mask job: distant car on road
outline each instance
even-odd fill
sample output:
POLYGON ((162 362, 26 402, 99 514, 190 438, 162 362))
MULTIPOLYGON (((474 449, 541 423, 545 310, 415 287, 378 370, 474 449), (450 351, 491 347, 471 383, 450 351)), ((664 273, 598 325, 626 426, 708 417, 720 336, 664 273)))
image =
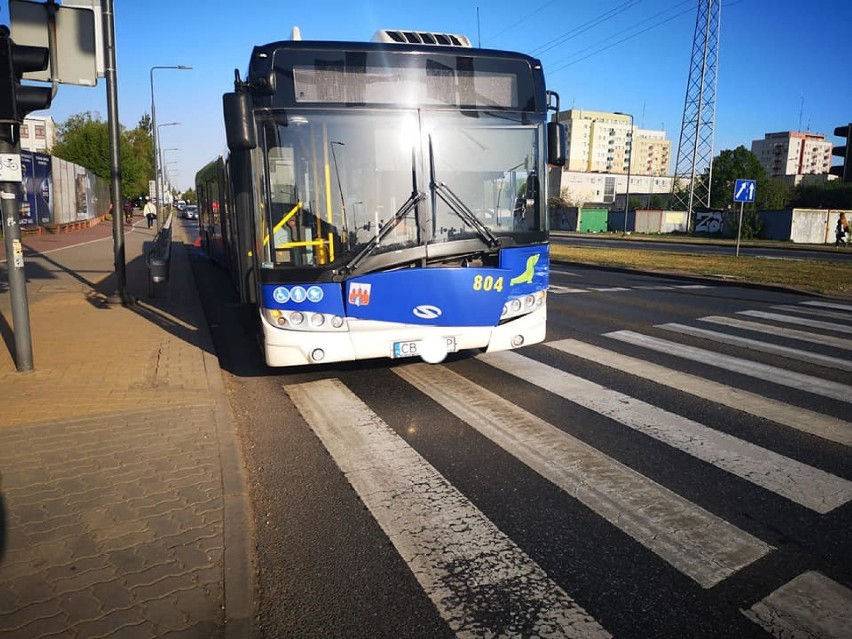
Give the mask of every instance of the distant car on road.
POLYGON ((188 219, 198 219, 198 210, 196 205, 186 205, 184 212, 184 216, 188 219))

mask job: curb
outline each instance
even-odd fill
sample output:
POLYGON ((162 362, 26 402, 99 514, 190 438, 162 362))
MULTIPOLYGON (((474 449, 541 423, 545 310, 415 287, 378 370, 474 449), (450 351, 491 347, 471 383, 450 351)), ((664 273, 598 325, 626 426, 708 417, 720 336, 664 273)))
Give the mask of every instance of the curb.
MULTIPOLYGON (((198 326, 208 387, 215 402, 215 420, 223 486, 223 554, 225 631, 224 636, 229 639, 241 639, 253 636, 252 620, 254 611, 253 597, 255 588, 252 552, 252 523, 251 506, 241 449, 236 433, 230 405, 227 401, 225 387, 209 328, 205 322, 197 288, 193 285, 193 305, 198 309, 202 319, 198 326)), ((194 273, 188 262, 186 237, 183 228, 178 226, 191 280, 195 283, 194 273)))

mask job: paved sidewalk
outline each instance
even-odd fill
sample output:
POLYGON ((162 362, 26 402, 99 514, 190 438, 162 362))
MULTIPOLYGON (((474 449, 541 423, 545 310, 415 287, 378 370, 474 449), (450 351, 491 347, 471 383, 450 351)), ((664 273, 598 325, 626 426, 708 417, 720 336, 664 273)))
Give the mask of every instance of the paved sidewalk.
POLYGON ((5 262, 0 264, 0 606, 0 636, 5 638, 72 637, 248 637, 251 633, 253 574, 250 558, 250 512, 242 462, 217 359, 203 317, 189 262, 192 240, 175 219, 170 282, 157 285, 154 297, 149 299, 144 249, 155 233, 139 223, 125 235, 128 290, 137 302, 127 306, 109 304, 106 297, 115 291, 111 222, 79 233, 84 245, 62 248, 68 238, 23 238, 41 253, 25 256, 34 372, 18 373, 13 358, 14 341, 5 262))

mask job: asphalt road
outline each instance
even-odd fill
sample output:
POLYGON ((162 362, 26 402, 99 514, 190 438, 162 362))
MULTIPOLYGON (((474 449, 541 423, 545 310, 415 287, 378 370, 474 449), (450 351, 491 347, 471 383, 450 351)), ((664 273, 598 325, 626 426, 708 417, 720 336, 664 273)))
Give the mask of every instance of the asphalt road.
POLYGON ((459 354, 434 367, 407 360, 287 370, 266 369, 251 333, 252 318, 238 303, 224 272, 195 250, 192 259, 244 450, 253 500, 258 579, 258 634, 262 637, 418 637, 481 636, 782 637, 786 620, 819 626, 817 636, 848 636, 852 603, 852 483, 850 409, 852 398, 852 306, 785 291, 556 265, 552 274, 547 342, 496 358, 459 354), (820 608, 815 615, 791 604, 791 590, 820 608))

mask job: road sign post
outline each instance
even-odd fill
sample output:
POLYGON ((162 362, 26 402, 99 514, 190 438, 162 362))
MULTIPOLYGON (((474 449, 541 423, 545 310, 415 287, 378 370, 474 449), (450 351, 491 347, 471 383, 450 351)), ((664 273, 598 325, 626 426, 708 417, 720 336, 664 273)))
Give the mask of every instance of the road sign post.
POLYGON ((736 179, 733 197, 733 201, 741 203, 740 204, 736 250, 736 256, 738 257, 739 253, 744 203, 753 203, 755 198, 756 188, 756 181, 749 179, 736 179))

